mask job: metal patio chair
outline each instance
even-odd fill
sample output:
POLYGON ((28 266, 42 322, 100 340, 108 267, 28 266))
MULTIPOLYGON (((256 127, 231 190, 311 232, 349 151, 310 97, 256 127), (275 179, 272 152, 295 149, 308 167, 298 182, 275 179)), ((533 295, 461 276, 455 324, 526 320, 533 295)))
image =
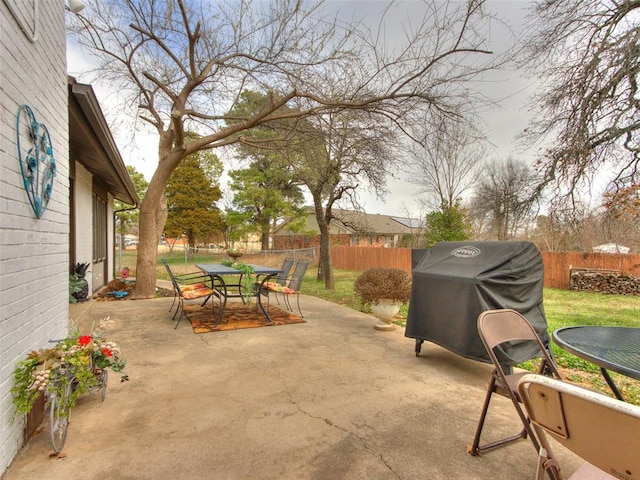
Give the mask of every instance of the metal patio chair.
MULTIPOLYGON (((264 284, 265 287, 271 286, 276 288, 279 286, 285 286, 290 274, 294 261, 294 259, 290 257, 286 257, 283 262, 281 268, 281 272, 272 280, 264 284)), ((270 290, 267 288, 264 292, 267 297, 269 294, 270 290)), ((255 285, 256 289, 260 287, 260 283, 258 280, 255 285)), ((275 291, 273 291, 275 297, 278 304, 280 303, 278 299, 275 291)), ((258 278, 259 281, 259 275, 258 278)))
POLYGON ((260 294, 268 296, 266 297, 269 302, 269 293, 281 294, 286 307, 289 311, 293 311, 289 296, 296 295, 297 307, 301 318, 304 318, 301 310, 299 298, 300 290, 309 262, 300 260, 296 264, 293 273, 290 278, 287 279, 284 285, 274 282, 265 283, 261 289, 260 294))
POLYGON ((482 411, 472 445, 468 448, 469 454, 476 455, 509 444, 517 440, 529 437, 536 451, 539 451, 539 444, 533 432, 527 416, 521 407, 521 400, 518 393, 517 386, 520 378, 530 372, 511 373, 511 368, 503 366, 500 362, 498 355, 500 346, 510 342, 534 342, 537 346, 541 360, 538 372, 552 375, 557 378, 562 378, 548 350, 534 329, 524 316, 512 309, 499 309, 486 311, 480 314, 477 321, 478 333, 494 366, 488 385, 482 411), (510 399, 523 425, 522 430, 515 435, 481 445, 480 441, 491 399, 494 393, 510 399))
POLYGON ((177 304, 176 310, 173 316, 174 321, 179 312, 181 312, 173 329, 177 329, 183 315, 186 315, 184 311, 184 300, 199 300, 204 298, 202 305, 204 306, 215 292, 211 285, 211 278, 201 272, 195 272, 182 275, 175 275, 172 271, 165 259, 161 259, 167 271, 172 283, 174 291, 174 298, 169 311, 172 312, 173 306, 177 304))
POLYGON ((547 435, 579 456, 587 462, 572 475, 571 479, 583 478, 594 479, 624 479, 629 480, 640 479, 640 407, 570 383, 535 374, 528 374, 521 378, 518 385, 518 390, 535 431, 540 444, 538 462, 536 472, 536 480, 543 480, 546 471, 552 477, 561 478, 561 469, 551 450, 547 435))

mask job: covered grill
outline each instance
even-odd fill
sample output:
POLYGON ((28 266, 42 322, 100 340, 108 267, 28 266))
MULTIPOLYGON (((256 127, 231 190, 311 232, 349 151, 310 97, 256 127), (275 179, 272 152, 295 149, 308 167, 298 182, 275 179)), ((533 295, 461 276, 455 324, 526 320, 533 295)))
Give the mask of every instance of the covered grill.
MULTIPOLYGON (((479 314, 486 310, 508 308, 518 311, 531 323, 545 345, 549 343, 546 320, 543 307, 543 262, 539 251, 533 243, 521 241, 499 242, 442 242, 427 250, 414 267, 412 273, 412 290, 406 327, 405 336, 416 339, 416 355, 419 355, 423 341, 430 341, 467 358, 491 363, 478 334, 476 324, 479 314)), ((526 343, 511 345, 503 350, 500 356, 505 365, 513 365, 529 359, 535 354, 536 348, 526 343)))

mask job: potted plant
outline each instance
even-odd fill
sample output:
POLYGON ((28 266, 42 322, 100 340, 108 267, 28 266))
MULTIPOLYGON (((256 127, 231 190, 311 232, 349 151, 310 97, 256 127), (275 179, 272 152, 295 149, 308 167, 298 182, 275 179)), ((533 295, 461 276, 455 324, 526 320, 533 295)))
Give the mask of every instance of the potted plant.
POLYGON ((355 281, 354 289, 364 305, 369 305, 373 315, 377 317, 380 321, 373 327, 379 330, 395 330, 395 325, 390 321, 398 312, 401 305, 405 304, 409 301, 411 292, 411 276, 404 270, 386 267, 374 267, 364 271, 355 281))
POLYGON ((79 301, 86 301, 88 296, 88 283, 85 276, 90 265, 88 262, 82 263, 79 262, 73 265, 73 271, 69 278, 69 291, 70 295, 69 299, 71 303, 75 303, 79 301))
POLYGON ((254 280, 252 275, 254 272, 254 268, 250 265, 235 261, 222 261, 220 264, 231 267, 241 272, 242 271, 240 289, 244 303, 250 304, 254 294, 253 289, 254 280))
POLYGON ((244 252, 239 250, 229 249, 227 252, 227 253, 233 260, 235 263, 244 253, 244 252))

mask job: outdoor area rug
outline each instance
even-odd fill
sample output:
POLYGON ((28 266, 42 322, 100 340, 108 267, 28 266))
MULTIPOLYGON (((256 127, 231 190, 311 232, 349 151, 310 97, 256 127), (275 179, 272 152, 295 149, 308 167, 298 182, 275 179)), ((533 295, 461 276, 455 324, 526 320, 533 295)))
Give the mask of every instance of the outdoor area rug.
MULTIPOLYGON (((214 326, 215 320, 210 305, 203 307, 196 303, 185 305, 185 312, 187 317, 190 321, 195 334, 241 329, 293 324, 300 323, 305 323, 305 320, 291 313, 282 310, 271 305, 268 311, 273 322, 269 323, 265 317, 255 304, 249 306, 245 305, 240 302, 228 302, 221 323, 216 327, 214 326)), ((216 305, 216 315, 218 311, 218 305, 216 305)))

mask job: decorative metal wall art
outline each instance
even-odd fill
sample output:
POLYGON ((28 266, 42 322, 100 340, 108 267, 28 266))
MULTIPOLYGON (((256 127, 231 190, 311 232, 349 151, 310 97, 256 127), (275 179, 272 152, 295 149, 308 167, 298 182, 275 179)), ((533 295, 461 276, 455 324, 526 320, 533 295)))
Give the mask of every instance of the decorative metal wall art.
POLYGON ((13 17, 18 24, 24 35, 33 43, 37 42, 39 35, 39 12, 38 5, 41 0, 31 0, 28 2, 25 0, 3 0, 6 6, 13 17), (31 15, 27 12, 29 4, 31 4, 31 15), (31 26, 24 20, 29 19, 31 20, 31 26))
POLYGON ((21 105, 17 117, 17 144, 18 154, 24 187, 32 207, 37 218, 41 218, 49 203, 53 189, 53 183, 56 172, 56 167, 50 135, 45 125, 37 122, 34 113, 28 105, 21 105))

